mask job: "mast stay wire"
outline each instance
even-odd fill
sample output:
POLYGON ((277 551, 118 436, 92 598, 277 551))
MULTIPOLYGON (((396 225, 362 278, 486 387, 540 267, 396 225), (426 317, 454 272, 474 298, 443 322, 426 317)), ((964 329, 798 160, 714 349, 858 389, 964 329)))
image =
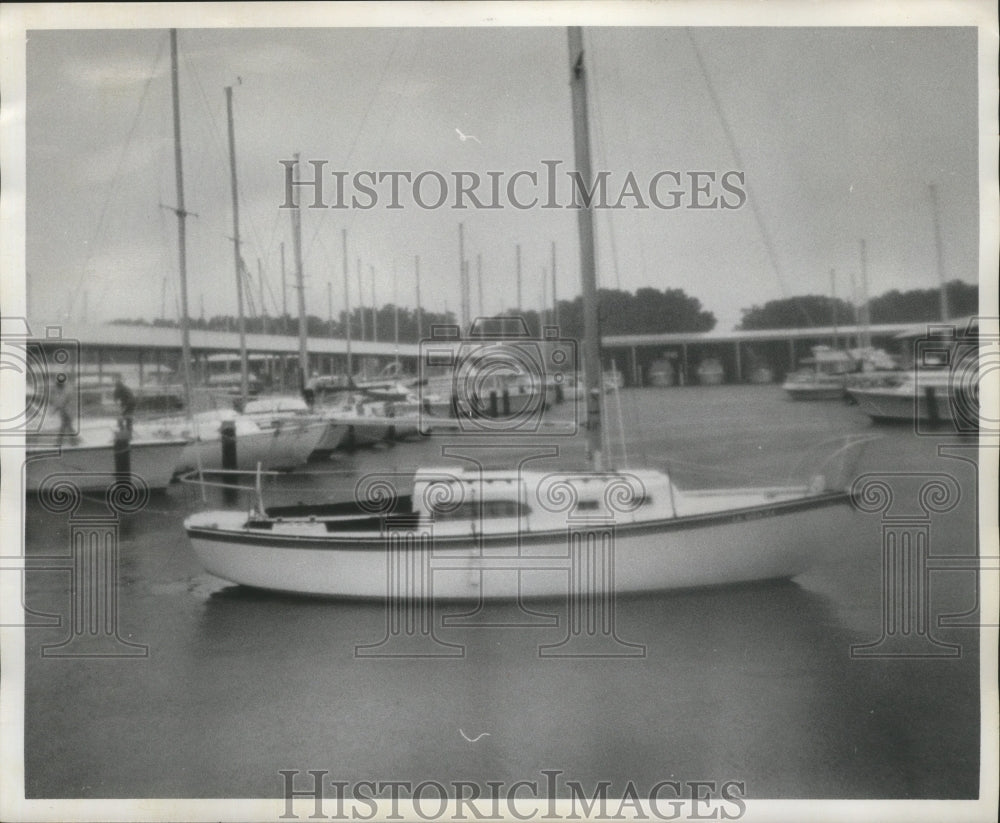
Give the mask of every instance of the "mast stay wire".
MULTIPOLYGON (((716 114, 719 120, 730 151, 739 169, 746 168, 731 127, 725 114, 699 47, 690 28, 688 26, 685 30, 693 51, 694 56, 716 114)), ((777 253, 755 198, 747 196, 747 198, 779 286, 783 294, 788 296, 788 290, 785 283, 777 253)), ((814 322, 807 309, 800 303, 796 304, 809 326, 813 326, 814 322)))
MULTIPOLYGON (((374 93, 370 97, 360 124, 355 132, 349 149, 340 168, 346 169, 357 147, 360 137, 364 130, 375 103, 379 96, 389 69, 393 62, 397 51, 405 33, 405 29, 400 29, 396 34, 395 41, 385 62, 375 87, 374 93)), ((323 227, 326 217, 330 210, 326 208, 320 216, 310 239, 303 251, 303 260, 307 259, 323 227)), ((349 223, 353 223, 353 216, 349 223)))
MULTIPOLYGON (((738 168, 745 169, 745 165, 734 135, 710 76, 701 51, 690 28, 684 28, 691 45, 698 66, 730 150, 738 168)), ((750 207, 771 263, 772 268, 782 293, 787 297, 789 293, 782 274, 782 270, 774 244, 766 225, 762 214, 755 198, 747 197, 750 207)), ((805 306, 797 301, 796 306, 809 326, 814 326, 815 322, 805 306)), ((776 434, 774 440, 780 439, 776 434)))
POLYGON ((152 82, 155 78, 157 69, 163 56, 168 35, 162 34, 156 54, 143 87, 133 120, 131 124, 117 162, 107 194, 101 208, 98 222, 93 235, 93 242, 87 243, 87 252, 67 306, 67 320, 71 317, 80 293, 99 240, 104 231, 109 207, 121 180, 122 167, 130 149, 139 123, 152 82))
MULTIPOLYGON (((352 144, 345 158, 343 168, 347 169, 347 164, 353 155, 360 137, 363 133, 373 108, 375 100, 380 96, 387 72, 408 31, 401 29, 387 60, 359 128, 355 133, 352 144)), ((326 265, 324 271, 340 270, 341 262, 339 253, 335 256, 331 254, 320 232, 326 215, 324 210, 310 240, 309 245, 304 254, 304 259, 308 257, 313 245, 319 243, 326 265)), ((380 130, 378 141, 374 145, 375 154, 381 148, 398 115, 403 97, 403 92, 397 92, 391 108, 386 126, 380 130)), ((414 33, 402 76, 408 77, 420 51, 420 42, 424 33, 422 29, 417 29, 414 33)), ((357 210, 352 210, 343 227, 350 233, 357 217, 357 210)), ((380 271, 385 268, 383 260, 376 259, 377 267, 380 271)))
MULTIPOLYGON (((186 70, 193 79, 204 106, 210 127, 210 131, 223 165, 229 165, 228 150, 223 142, 220 123, 215 116, 216 109, 212 107, 198 73, 187 56, 185 54, 184 61, 186 70)), ((273 239, 280 214, 276 214, 272 228, 271 240, 266 247, 263 243, 251 210, 246 209, 241 214, 247 227, 250 248, 256 251, 261 258, 269 258, 273 247, 273 239)), ((242 204, 246 202, 242 175, 237 174, 237 194, 242 204)), ((264 277, 271 295, 275 317, 279 313, 269 279, 265 270, 264 277)), ((248 280, 253 279, 241 256, 241 265, 248 280)), ((252 283, 247 294, 252 296, 252 283)), ((243 85, 241 77, 238 85, 243 85)))
MULTIPOLYGON (((598 79, 598 72, 593 69, 597 60, 589 60, 590 75, 593 79, 593 95, 595 115, 597 153, 603 159, 605 169, 610 167, 608 146, 603 127, 603 115, 601 103, 603 96, 598 79)), ((609 248, 616 279, 616 287, 621 292, 621 283, 619 259, 617 249, 615 230, 611 209, 607 209, 609 248)), ((627 449, 624 432, 624 414, 617 382, 617 368, 613 360, 614 387, 623 462, 628 462, 627 449)), ((630 410, 630 430, 639 432, 640 437, 644 437, 645 432, 633 397, 628 405, 630 410)), ((626 137, 626 160, 630 160, 633 155, 631 144, 626 137)), ((641 232, 639 241, 642 264, 642 275, 645 276, 645 257, 642 253, 641 232)), ((605 419, 609 420, 610 404, 604 401, 605 419)), ((602 377, 600 383, 604 395, 603 362, 600 366, 602 377)), ((588 40, 593 52, 593 35, 588 32, 588 40)), ((608 433, 608 443, 606 450, 610 456, 610 433, 608 433)), ((607 60, 605 65, 610 65, 611 61, 607 60)), ((600 288, 600 271, 598 271, 599 283, 600 288)), ((601 428, 607 431, 608 425, 601 428)), ((603 319, 599 313, 599 321, 603 319)))

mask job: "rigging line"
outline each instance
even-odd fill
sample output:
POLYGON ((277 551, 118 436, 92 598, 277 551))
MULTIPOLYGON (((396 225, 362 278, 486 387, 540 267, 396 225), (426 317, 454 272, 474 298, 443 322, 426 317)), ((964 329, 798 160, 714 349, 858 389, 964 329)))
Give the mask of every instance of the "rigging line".
MULTIPOLYGON (((346 170, 370 115, 379 91, 383 84, 389 69, 392 64, 405 31, 401 29, 397 32, 396 39, 385 63, 378 81, 375 87, 375 91, 370 97, 359 128, 356 130, 350 147, 342 165, 346 170)), ((328 208, 321 214, 311 238, 305 248, 303 258, 307 258, 319 234, 329 210, 328 208)))
MULTIPOLYGON (((597 61, 592 61, 590 75, 593 81, 593 92, 592 96, 595 106, 595 121, 598 152, 604 159, 603 167, 607 169, 610 165, 608 149, 603 127, 604 118, 601 103, 603 96, 598 78, 598 72, 592 70, 597 61)), ((621 291, 621 278, 611 209, 606 209, 608 216, 609 243, 617 290, 621 291)), ((590 40, 593 51, 593 36, 590 40)))
MULTIPOLYGON (((221 120, 217 121, 214 115, 214 110, 209 100, 199 76, 189 58, 185 55, 184 62, 188 73, 193 77, 207 115, 211 134, 214 139, 216 149, 219 151, 221 162, 223 166, 228 164, 228 150, 224 146, 221 131, 221 120)), ((263 251, 259 233, 252 214, 249 210, 244 210, 241 214, 244 224, 250 228, 245 234, 251 248, 263 256, 263 251)), ((237 196, 242 204, 247 202, 241 181, 241 176, 237 174, 237 196)), ((253 280, 241 255, 241 265, 248 281, 253 280)))
MULTIPOLYGON (((275 318, 279 316, 279 308, 277 304, 275 293, 271 283, 270 278, 267 272, 267 266, 262 264, 262 282, 266 285, 267 293, 270 297, 275 318)), ((266 308, 262 297, 262 310, 266 313, 266 308)))
MULTIPOLYGON (((640 259, 640 274, 644 278, 648 271, 645 251, 644 234, 641 221, 637 221, 637 243, 640 259)), ((621 67, 620 49, 612 48, 609 63, 613 70, 619 88, 625 88, 624 77, 621 67)), ((630 159, 636 156, 632 136, 631 117, 623 117, 626 157, 630 159)), ((611 35, 613 39, 617 39, 619 35, 618 31, 613 28, 611 35)), ((609 212, 609 221, 613 218, 609 212)))
MULTIPOLYGON (((187 71, 193 78, 200 95, 207 114, 211 133, 220 156, 220 168, 228 166, 228 149, 223 140, 221 132, 221 117, 218 122, 213 114, 217 109, 212 106, 199 76, 189 58, 185 55, 184 60, 187 71)), ((254 241, 250 244, 262 257, 264 251, 252 213, 248 209, 240 214, 249 227, 247 239, 254 241)), ((248 203, 244 192, 243 183, 243 175, 237 174, 237 195, 241 203, 248 203)))
POLYGON ((240 269, 243 282, 244 298, 246 302, 251 318, 256 319, 258 316, 253 295, 254 286, 253 279, 245 260, 240 253, 239 260, 240 269))
MULTIPOLYGON (((397 94, 392 109, 387 126, 381 130, 381 134, 374 150, 377 152, 385 142, 386 135, 394 122, 402 99, 402 94, 397 94)), ((371 247, 363 238, 359 238, 360 248, 369 248, 363 255, 367 260, 373 261, 380 270, 385 264, 378 247, 373 251, 371 247)), ((358 215, 358 210, 352 208, 346 218, 343 228, 353 235, 353 231, 358 215)), ((312 240, 318 240, 324 251, 328 265, 334 265, 330 263, 331 257, 323 242, 322 237, 318 236, 318 227, 312 240)), ((404 74, 408 74, 416 55, 415 50, 411 55, 404 74)), ((363 127, 355 135, 355 143, 363 132, 363 127)), ((353 154, 356 146, 353 144, 348 154, 348 158, 353 154)), ((370 113, 370 109, 365 115, 366 120, 370 113)), ((423 32, 417 32, 418 39, 423 32)), ((325 212, 321 219, 325 218, 325 212)), ((335 266, 339 267, 339 261, 335 266)))
MULTIPOLYGON (((218 168, 228 168, 228 150, 224 142, 212 108, 199 76, 186 52, 182 57, 187 72, 193 79, 204 106, 210 128, 210 134, 214 138, 215 146, 219 154, 218 168)), ((204 152, 198 154, 202 167, 206 161, 204 152)))
MULTIPOLYGON (((634 393, 630 393, 625 405, 629 413, 629 428, 643 437, 646 432, 645 422, 639 411, 639 402, 634 393)), ((644 234, 641 221, 637 220, 636 244, 639 251, 639 266, 640 282, 646 281, 648 273, 645 251, 644 234)), ((609 63, 612 67, 618 86, 624 89, 624 77, 618 57, 618 49, 611 48, 609 63)), ((624 117, 626 158, 630 159, 636 156, 632 139, 631 118, 624 117)), ((624 425, 624 413, 622 409, 621 393, 616 384, 616 395, 618 401, 620 425, 624 425)), ((609 220, 613 255, 617 255, 613 230, 613 215, 609 212, 609 220)), ((636 369, 632 368, 632 377, 638 387, 642 385, 641 377, 637 379, 636 369)), ((634 350, 631 357, 627 356, 627 366, 632 367, 634 358, 634 350)), ((642 461, 643 465, 648 465, 648 459, 643 452, 642 461)), ((625 450, 625 436, 622 432, 623 453, 625 450)), ((617 32, 612 31, 612 38, 617 38, 617 32)), ((623 369, 623 386, 625 373, 623 369)))
MULTIPOLYGON (((378 141, 375 145, 374 152, 376 155, 385 142, 387 135, 391 133, 391 130, 397 116, 404 96, 402 92, 397 92, 390 113, 389 119, 386 126, 381 131, 378 141)), ((421 29, 417 29, 415 34, 413 46, 406 64, 405 68, 402 73, 404 77, 409 77, 412 68, 419 50, 419 42, 423 32, 421 29)))
POLYGON ((278 233, 278 227, 282 215, 280 210, 275 209, 268 242, 265 250, 261 255, 267 265, 270 266, 272 254, 275 247, 275 239, 278 233))
MULTIPOLYGON (((229 159, 228 150, 224 144, 221 132, 221 119, 217 121, 215 112, 209 100, 199 76, 189 58, 185 56, 184 60, 187 71, 193 78, 204 106, 210 127, 210 132, 220 156, 220 168, 228 166, 229 159)), ((241 212, 242 224, 250 229, 244 233, 249 246, 260 252, 261 243, 252 214, 247 209, 241 212)), ((237 174, 237 196, 242 204, 246 201, 240 181, 240 175, 237 174)), ((241 263, 248 277, 250 276, 245 263, 241 258, 241 263)))
MULTIPOLYGON (((592 80, 593 93, 590 95, 594 103, 595 115, 593 119, 595 127, 595 146, 598 151, 594 152, 603 159, 603 168, 608 169, 608 161, 607 142, 604 135, 603 126, 603 114, 601 104, 602 96, 598 80, 598 72, 594 70, 597 62, 591 59, 589 70, 589 76, 592 80)), ((609 238, 611 249, 612 263, 614 267, 617 287, 620 291, 620 273, 618 269, 617 258, 615 250, 613 230, 609 219, 609 238)), ((589 36, 588 40, 593 54, 593 37, 589 36)), ((598 271, 598 286, 602 285, 600 271, 598 271)))
MULTIPOLYGON (((603 128, 603 118, 600 106, 603 98, 599 84, 597 72, 593 72, 595 106, 599 143, 603 148, 606 162, 610 165, 608 158, 608 150, 603 128)), ((613 214, 609 208, 608 213, 608 229, 610 250, 616 278, 616 288, 621 291, 620 269, 613 214)), ((644 433, 644 427, 638 411, 637 399, 633 396, 627 404, 631 416, 630 429, 639 432, 641 437, 644 433)), ((626 465, 628 460, 623 428, 624 424, 624 414, 616 379, 615 389, 621 434, 623 460, 626 465)), ((645 278, 647 269, 641 230, 638 237, 640 257, 640 278, 645 278)), ((627 125, 629 118, 626 117, 626 158, 629 162, 634 155, 628 135, 629 131, 627 125)), ((606 61, 604 65, 613 66, 617 71, 618 66, 613 57, 606 61)), ((621 88, 622 82, 620 70, 615 72, 621 88)), ((615 54, 616 50, 612 48, 611 53, 615 54)), ((593 37, 589 40, 593 46, 593 37)), ((630 161, 627 167, 632 168, 630 161)))
MULTIPOLYGON (((240 265, 245 283, 244 290, 251 309, 255 318, 262 318, 267 314, 266 301, 263 293, 259 293, 260 313, 256 313, 254 293, 259 291, 253 274, 241 252, 240 257, 240 265)), ((275 318, 279 315, 273 290, 266 269, 261 258, 257 258, 260 268, 258 275, 261 283, 267 286, 267 292, 270 296, 275 318)))
MULTIPOLYGON (((734 135, 723 110, 699 48, 690 28, 684 28, 691 44, 695 58, 730 150, 738 168, 745 169, 746 167, 738 148, 734 135)), ((788 294, 775 248, 755 198, 749 196, 749 186, 747 186, 748 201, 780 288, 783 294, 788 294)), ((808 324, 814 325, 813 320, 804 306, 797 304, 808 324)))
MULTIPOLYGON (((376 155, 386 140, 386 136, 390 133, 399 111, 404 95, 400 91, 395 97, 387 124, 381 131, 380 137, 374 148, 374 152, 376 155)), ((409 77, 412 68, 420 51, 419 46, 424 33, 423 29, 416 29, 411 49, 402 73, 404 77, 409 77)), ((351 209, 344 226, 351 234, 358 214, 358 210, 351 209)), ((383 260, 380 265, 385 265, 383 260)))
POLYGON ((163 55, 168 36, 164 34, 161 38, 151 69, 144 84, 134 119, 130 127, 112 177, 112 181, 101 209, 92 244, 88 244, 87 252, 81 270, 71 294, 67 308, 67 319, 71 314, 76 302, 99 239, 103 233, 109 207, 120 180, 120 173, 133 139, 153 80, 156 76, 156 70, 163 55))

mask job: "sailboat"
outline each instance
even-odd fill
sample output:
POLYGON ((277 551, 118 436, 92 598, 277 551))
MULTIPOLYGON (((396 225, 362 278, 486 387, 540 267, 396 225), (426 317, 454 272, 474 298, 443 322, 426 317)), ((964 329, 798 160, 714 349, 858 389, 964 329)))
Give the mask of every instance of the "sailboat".
MULTIPOLYGON (((273 590, 336 597, 505 600, 528 597, 563 597, 574 591, 640 592, 793 577, 803 572, 839 533, 850 514, 848 493, 817 474, 807 485, 690 490, 679 488, 665 472, 647 469, 629 471, 607 465, 601 429, 602 382, 598 327, 592 212, 581 207, 579 217, 585 335, 583 352, 589 469, 584 471, 500 470, 459 470, 449 466, 418 469, 408 494, 397 490, 384 478, 370 477, 370 492, 340 503, 266 507, 260 495, 252 511, 205 511, 190 515, 184 525, 192 546, 207 572, 236 583, 273 590), (560 557, 589 557, 569 573, 560 557)), ((577 168, 589 186, 591 181, 582 30, 571 28, 569 42, 577 168)))
MULTIPOLYGON (((214 409, 193 413, 191 400, 190 355, 187 301, 184 191, 183 180, 177 42, 176 30, 170 30, 175 166, 178 202, 177 206, 181 305, 182 367, 185 385, 187 416, 162 418, 135 428, 152 437, 182 437, 190 441, 181 456, 177 471, 230 469, 251 472, 261 465, 266 469, 285 470, 303 465, 325 434, 326 422, 313 417, 296 416, 263 409, 257 415, 246 415, 231 409, 214 409)), ((234 221, 237 279, 240 284, 238 218, 234 169, 233 175, 234 221)), ((244 337, 241 324, 241 382, 244 403, 248 379, 244 337)), ((230 129, 231 160, 234 151, 230 129)), ((227 93, 227 102, 231 111, 231 96, 227 93)), ((242 297, 239 310, 242 317, 242 297)))
POLYGON ((60 437, 58 421, 46 421, 41 431, 26 436, 25 487, 26 492, 39 492, 49 477, 56 481, 56 476, 71 475, 73 484, 82 491, 98 491, 106 489, 122 478, 116 467, 121 465, 121 449, 128 447, 128 473, 137 478, 149 489, 162 489, 169 485, 176 471, 183 466, 183 456, 189 444, 186 438, 170 433, 161 434, 144 432, 135 428, 130 436, 124 432, 117 417, 82 419, 76 433, 60 437))

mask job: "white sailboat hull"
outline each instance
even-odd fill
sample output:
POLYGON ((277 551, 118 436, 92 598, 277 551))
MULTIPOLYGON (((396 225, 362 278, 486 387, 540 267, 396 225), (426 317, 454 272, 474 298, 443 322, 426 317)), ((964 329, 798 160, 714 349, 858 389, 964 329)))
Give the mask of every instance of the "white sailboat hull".
MULTIPOLYGON (((325 427, 293 426, 269 431, 265 430, 236 434, 236 469, 240 471, 256 471, 259 462, 264 470, 282 470, 291 469, 304 465, 325 433, 325 427)), ((189 444, 182 457, 182 463, 185 470, 200 468, 207 471, 222 469, 222 440, 218 432, 189 444)))
MULTIPOLYGON (((303 594, 353 598, 382 598, 411 590, 415 599, 474 599, 557 598, 592 587, 586 576, 595 563, 593 549, 569 549, 570 536, 578 543, 584 532, 557 531, 496 535, 478 541, 472 534, 432 537, 433 551, 391 548, 385 535, 327 538, 280 537, 274 533, 231 528, 236 523, 206 523, 202 516, 193 516, 186 524, 191 543, 206 571, 234 583, 303 594)), ((793 577, 803 572, 841 531, 850 512, 845 494, 829 494, 797 501, 648 523, 630 523, 615 527, 613 539, 602 543, 603 575, 612 574, 615 592, 645 592, 793 577)))
POLYGON ((343 445, 347 438, 349 431, 349 426, 343 424, 330 421, 328 422, 325 430, 314 450, 318 452, 328 452, 336 449, 343 445))
POLYGON ((178 472, 197 470, 216 471, 223 468, 222 439, 221 427, 223 422, 232 422, 235 426, 236 454, 236 469, 242 471, 256 471, 259 462, 264 470, 286 470, 304 465, 310 454, 325 435, 327 427, 325 421, 298 420, 291 418, 283 421, 262 423, 251 418, 229 414, 203 413, 192 420, 180 419, 167 419, 135 426, 149 434, 181 436, 190 440, 180 458, 178 472))
POLYGON ((388 425, 368 423, 355 423, 350 426, 350 430, 347 436, 348 444, 353 447, 371 446, 383 441, 388 437, 390 428, 388 425))
MULTIPOLYGON (((59 451, 53 449, 35 450, 28 446, 25 470, 25 489, 29 492, 37 492, 47 477, 57 474, 75 475, 73 481, 81 491, 99 491, 109 488, 117 479, 114 448, 112 443, 102 445, 65 446, 59 451)), ((168 486, 178 467, 182 465, 182 456, 188 444, 183 440, 145 442, 133 441, 130 445, 130 473, 143 480, 150 489, 161 489, 168 486)))

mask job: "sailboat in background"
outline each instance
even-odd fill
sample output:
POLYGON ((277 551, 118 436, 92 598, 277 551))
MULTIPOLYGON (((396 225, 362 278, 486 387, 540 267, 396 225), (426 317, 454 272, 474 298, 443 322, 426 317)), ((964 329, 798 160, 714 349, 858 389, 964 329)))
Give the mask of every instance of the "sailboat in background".
POLYGON ((979 389, 981 360, 991 336, 980 337, 979 318, 974 316, 952 319, 950 314, 936 185, 929 185, 939 282, 940 322, 920 324, 897 335, 901 350, 902 370, 871 372, 848 385, 849 395, 874 422, 907 422, 934 426, 945 424, 962 433, 974 433, 979 430, 980 418, 979 389))
POLYGON ((184 464, 184 454, 189 444, 188 439, 171 432, 160 434, 133 430, 131 435, 122 429, 121 420, 112 418, 83 418, 76 433, 59 437, 60 420, 44 420, 40 431, 26 436, 25 492, 41 491, 46 479, 58 475, 72 475, 74 484, 82 491, 100 491, 125 478, 124 473, 140 479, 149 489, 161 489, 169 485, 174 475, 184 464), (127 471, 120 471, 126 464, 122 462, 122 455, 127 453, 127 471))
POLYGON ((788 374, 782 388, 792 400, 836 400, 845 398, 848 373, 855 371, 855 362, 848 353, 821 344, 812 348, 812 357, 800 360, 800 368, 788 374))
MULTIPOLYGON (((299 418, 270 413, 250 417, 231 409, 216 409, 194 412, 192 403, 191 356, 187 294, 185 217, 179 88, 177 45, 177 31, 170 29, 175 167, 177 192, 179 264, 181 306, 182 370, 185 386, 187 413, 185 417, 163 418, 137 425, 135 430, 154 437, 183 437, 190 441, 176 470, 255 470, 259 464, 268 469, 290 469, 304 464, 324 434, 326 423, 313 418, 299 418)), ((242 396, 246 400, 247 374, 245 342, 241 339, 241 374, 242 396)), ((239 284, 238 219, 234 176, 233 188, 237 251, 237 271, 239 284)), ((227 99, 231 116, 231 95, 227 93, 227 99)), ((230 155, 234 151, 230 129, 230 155)))
MULTIPOLYGON (((566 554, 567 541, 598 559, 614 552, 613 574, 569 580, 570 589, 640 592, 791 577, 805 571, 818 554, 831 550, 850 512, 844 486, 818 475, 803 485, 693 490, 679 488, 664 472, 647 469, 631 471, 609 466, 602 442, 601 412, 602 386, 592 212, 584 207, 578 211, 585 332, 583 354, 589 469, 564 471, 500 470, 460 470, 446 466, 417 470, 410 495, 380 487, 346 502, 267 508, 259 498, 254 511, 207 511, 189 515, 184 524, 194 550, 208 572, 235 583, 299 593, 370 598, 394 596, 388 589, 400 569, 424 568, 430 555, 445 566, 426 587, 421 576, 404 578, 420 584, 415 592, 393 592, 421 599, 518 599, 526 597, 565 597, 567 590, 566 570, 544 571, 547 558, 566 554), (420 535, 432 533, 432 547, 422 544, 420 535), (613 540, 606 539, 607 524, 614 524, 613 540)), ((569 29, 569 46, 577 169, 588 186, 592 184, 582 30, 569 29)), ((852 443, 831 455, 845 467, 852 443)))

